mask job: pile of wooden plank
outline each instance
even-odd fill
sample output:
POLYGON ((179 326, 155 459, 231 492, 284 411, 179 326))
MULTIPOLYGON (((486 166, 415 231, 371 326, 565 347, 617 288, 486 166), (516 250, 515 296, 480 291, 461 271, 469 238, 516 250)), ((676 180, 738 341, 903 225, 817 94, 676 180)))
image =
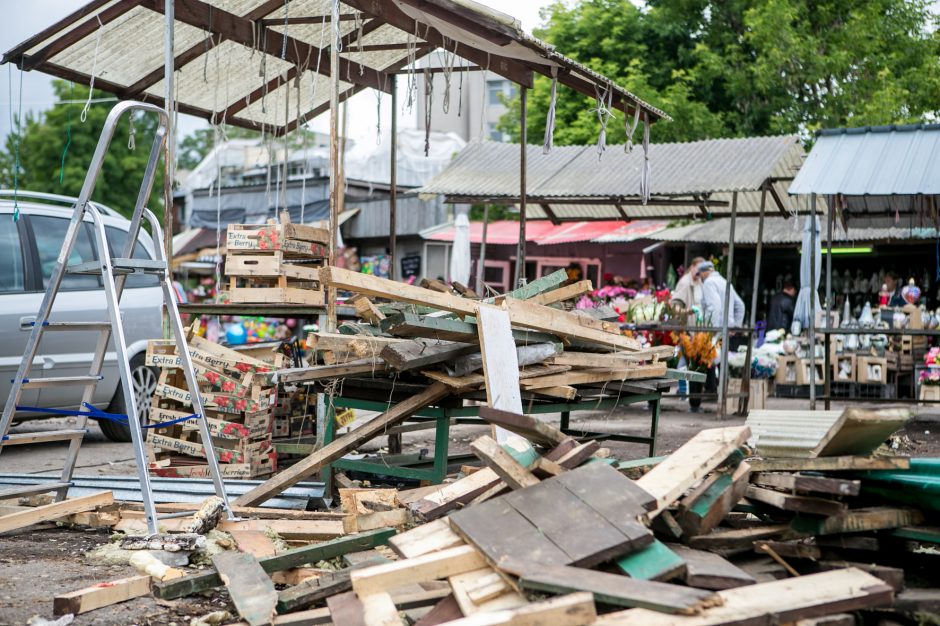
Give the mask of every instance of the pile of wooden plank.
POLYGON ((243 225, 233 224, 228 226, 225 267, 225 275, 229 277, 229 285, 224 297, 230 302, 244 304, 302 304, 321 306, 325 304, 324 292, 320 286, 318 271, 325 263, 328 256, 328 232, 324 229, 290 223, 287 212, 281 214, 281 223, 270 222, 263 225, 243 225))
MULTIPOLYGON (((272 444, 272 429, 278 390, 273 381, 273 370, 270 364, 193 335, 189 341, 189 350, 206 412, 205 416, 171 424, 164 428, 148 428, 146 441, 151 470, 156 475, 168 477, 208 477, 208 467, 200 435, 198 419, 205 419, 212 434, 214 447, 224 476, 234 478, 264 477, 273 473, 276 467, 276 456, 272 444)), ((160 375, 150 409, 150 422, 155 424, 173 422, 192 414, 191 398, 180 365, 174 341, 155 340, 148 343, 146 364, 160 368, 160 375)))

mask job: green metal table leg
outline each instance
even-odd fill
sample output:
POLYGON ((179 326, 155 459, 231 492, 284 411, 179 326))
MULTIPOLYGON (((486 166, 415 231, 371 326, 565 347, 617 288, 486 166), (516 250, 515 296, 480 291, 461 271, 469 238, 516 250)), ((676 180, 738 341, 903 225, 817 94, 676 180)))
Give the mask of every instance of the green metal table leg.
POLYGON ((658 423, 660 415, 661 403, 661 395, 654 400, 650 400, 652 410, 649 449, 648 456, 651 457, 655 456, 655 451, 658 432, 658 423))
POLYGON ((441 484, 447 474, 447 470, 449 458, 449 438, 450 418, 446 415, 436 417, 435 433, 433 477, 432 483, 437 484, 441 484))
MULTIPOLYGON (((332 403, 328 402, 326 407, 325 426, 325 430, 323 438, 323 446, 330 444, 334 439, 335 435, 335 408, 332 403)), ((333 492, 333 471, 332 464, 328 464, 320 471, 321 480, 324 484, 324 493, 327 497, 333 492)))

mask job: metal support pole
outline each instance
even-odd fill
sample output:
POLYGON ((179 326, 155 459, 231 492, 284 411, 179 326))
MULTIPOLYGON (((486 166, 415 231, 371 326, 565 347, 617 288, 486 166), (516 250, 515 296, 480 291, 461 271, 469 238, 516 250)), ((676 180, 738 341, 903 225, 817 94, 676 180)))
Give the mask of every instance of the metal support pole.
POLYGON ((748 345, 740 392, 748 394, 739 398, 738 409, 738 414, 747 416, 750 397, 750 379, 751 369, 750 365, 756 341, 755 329, 762 257, 762 241, 767 192, 766 187, 762 191, 758 225, 758 230, 755 257, 754 279, 752 288, 750 317, 749 327, 752 329, 748 336, 748 345))
MULTIPOLYGON (((334 267, 336 259, 336 237, 338 225, 338 201, 341 190, 339 145, 339 81, 340 77, 339 64, 340 28, 340 0, 331 0, 330 75, 330 165, 329 230, 330 236, 328 252, 329 265, 334 267)), ((336 289, 331 285, 327 286, 327 332, 334 332, 337 326, 336 313, 336 289)))
POLYGON ((735 233, 738 195, 735 191, 732 196, 731 218, 729 240, 728 264, 725 274, 726 284, 723 302, 723 314, 721 322, 722 331, 720 361, 718 400, 719 404, 717 413, 720 419, 725 416, 726 408, 727 382, 727 369, 729 346, 729 337, 730 297, 734 258, 735 233))
POLYGON ((478 267, 476 285, 476 293, 482 297, 484 294, 484 277, 486 254, 486 250, 488 223, 489 204, 487 202, 484 207, 480 256, 478 262, 478 267))
POLYGON ((816 193, 811 195, 811 226, 810 239, 811 245, 809 253, 810 259, 809 322, 808 340, 809 344, 809 385, 810 410, 816 410, 816 401, 815 352, 815 337, 816 291, 817 287, 815 279, 816 264, 815 260, 816 234, 816 193))
POLYGON ((396 280, 397 273, 396 269, 397 249, 397 83, 396 76, 392 75, 391 80, 391 117, 390 178, 389 215, 390 226, 389 245, 390 267, 389 276, 390 280, 396 280))
MULTIPOLYGON (((166 234, 164 245, 164 255, 167 260, 168 268, 172 266, 173 253, 172 244, 174 229, 173 221, 174 215, 173 190, 173 181, 175 176, 176 132, 174 113, 174 81, 175 59, 174 51, 175 29, 175 0, 164 0, 165 29, 164 54, 164 61, 165 107, 167 114, 167 127, 165 161, 164 200, 164 230, 166 234)), ((170 327, 168 315, 164 307, 162 315, 164 339, 170 337, 170 327)))
MULTIPOLYGON (((830 195, 827 210, 827 248, 826 271, 826 321, 823 327, 832 328, 832 321, 833 300, 831 279, 832 273, 833 210, 834 202, 830 195)), ((832 366, 830 350, 831 346, 831 335, 827 332, 824 337, 824 356, 825 370, 824 374, 825 386, 825 409, 830 411, 831 399, 832 366)))
POLYGON ((527 172, 526 154, 527 144, 527 91, 526 87, 520 87, 520 221, 519 242, 517 248, 517 257, 515 277, 515 287, 521 286, 526 280, 525 266, 526 246, 526 236, 527 172))

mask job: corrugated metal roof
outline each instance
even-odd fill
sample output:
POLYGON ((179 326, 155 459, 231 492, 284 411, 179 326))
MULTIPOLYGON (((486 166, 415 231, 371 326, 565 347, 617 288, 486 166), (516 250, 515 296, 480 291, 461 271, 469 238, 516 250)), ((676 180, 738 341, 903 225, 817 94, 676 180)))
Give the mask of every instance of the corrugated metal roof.
MULTIPOLYGON (((181 112, 251 128, 288 130, 328 109, 331 0, 177 0, 174 51, 176 59, 178 104, 181 112)), ((595 88, 612 89, 614 107, 632 110, 638 105, 654 121, 669 116, 614 83, 523 32, 519 22, 510 16, 467 0, 342 0, 339 30, 342 37, 340 100, 344 100, 365 88, 390 89, 391 73, 443 46, 452 51, 457 43, 460 56, 514 81, 525 80, 530 71, 550 76, 553 68, 558 70, 558 82, 592 96, 595 88)), ((94 76, 95 85, 122 98, 144 100, 163 106, 164 0, 91 0, 88 4, 7 52, 2 59, 27 70, 33 69, 88 85, 94 76)))
MULTIPOLYGON (((933 227, 916 226, 891 225, 864 227, 849 227, 847 231, 836 220, 833 225, 833 243, 840 243, 890 241, 902 241, 914 239, 935 239, 938 232, 933 227)), ((675 242, 714 243, 728 243, 730 238, 730 219, 724 218, 669 228, 649 235, 650 239, 675 242)), ((764 219, 763 244, 768 245, 800 244, 802 240, 802 220, 772 216, 764 219)), ((735 244, 757 244, 758 223, 756 220, 740 220, 735 225, 735 244)), ((824 245, 827 238, 826 228, 822 228, 821 241, 824 245)))
MULTIPOLYGON (((639 147, 626 154, 622 146, 611 146, 600 156, 594 146, 565 146, 555 148, 546 156, 538 146, 527 147, 527 216, 537 219, 569 220, 678 217, 702 213, 703 198, 707 198, 707 209, 710 214, 729 214, 732 192, 740 192, 738 210, 741 215, 759 213, 762 185, 769 180, 788 211, 799 211, 805 200, 786 201, 786 181, 798 172, 805 153, 796 135, 658 144, 650 146, 653 200, 647 205, 638 204, 640 173, 643 163, 643 152, 639 147), (576 205, 567 202, 584 200, 576 205)), ((444 195, 455 201, 518 201, 520 149, 518 145, 493 142, 469 144, 447 169, 417 192, 444 195)), ((768 198, 768 211, 774 211, 774 200, 768 198)))
POLYGON ((756 410, 750 412, 746 422, 751 431, 751 439, 747 442, 760 455, 766 457, 809 457, 842 414, 842 410, 822 411, 792 411, 756 410))
POLYGON ((931 208, 935 212, 940 194, 940 124, 828 130, 820 133, 802 169, 788 189, 791 194, 843 195, 847 197, 845 205, 849 213, 867 213, 926 212, 931 208))

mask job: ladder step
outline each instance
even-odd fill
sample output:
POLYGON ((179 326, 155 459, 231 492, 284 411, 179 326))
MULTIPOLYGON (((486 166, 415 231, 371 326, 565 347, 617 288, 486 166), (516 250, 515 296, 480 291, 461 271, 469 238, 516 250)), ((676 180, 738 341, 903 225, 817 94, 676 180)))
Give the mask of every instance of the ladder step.
POLYGON ((44 482, 38 484, 24 485, 6 490, 0 492, 0 500, 28 495, 41 494, 71 486, 72 482, 44 482))
POLYGON ((23 379, 23 388, 37 388, 72 385, 86 385, 100 382, 104 377, 100 375, 94 376, 88 374, 83 376, 52 377, 40 378, 31 378, 23 379))
MULTIPOLYGON (((143 259, 114 258, 111 260, 113 274, 151 274, 164 275, 167 271, 167 264, 163 261, 143 259)), ((97 275, 102 275, 102 270, 99 260, 67 266, 66 272, 70 274, 97 275)))
POLYGON ((87 322, 48 322, 43 325, 43 331, 99 331, 112 329, 110 321, 89 321, 87 322))
POLYGON ((82 429, 72 429, 70 430, 61 430, 8 435, 0 440, 0 446, 22 445, 60 441, 69 441, 82 438, 86 431, 82 429))

